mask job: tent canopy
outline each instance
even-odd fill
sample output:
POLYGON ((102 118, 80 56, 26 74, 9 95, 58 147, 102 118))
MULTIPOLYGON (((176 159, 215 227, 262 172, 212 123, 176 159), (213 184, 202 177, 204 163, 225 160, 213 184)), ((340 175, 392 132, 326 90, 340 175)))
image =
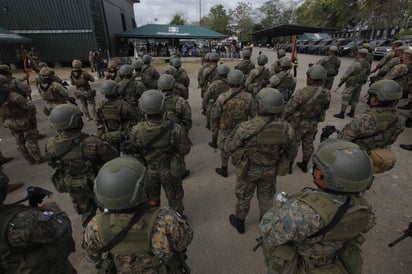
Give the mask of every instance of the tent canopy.
POLYGON ((179 25, 157 24, 148 24, 143 26, 120 33, 116 34, 117 37, 132 38, 146 38, 163 39, 161 38, 170 39, 186 39, 190 38, 197 39, 223 39, 229 36, 200 26, 188 25, 179 25))
POLYGON ((30 39, 19 35, 4 28, 0 27, 0 44, 31 44, 32 42, 32 40, 30 39))
POLYGON ((326 32, 328 33, 337 31, 337 29, 333 28, 322 27, 304 26, 299 25, 285 24, 286 25, 281 25, 274 27, 258 31, 252 33, 250 34, 256 37, 276 37, 296 35, 300 35, 306 33, 321 33, 326 32))

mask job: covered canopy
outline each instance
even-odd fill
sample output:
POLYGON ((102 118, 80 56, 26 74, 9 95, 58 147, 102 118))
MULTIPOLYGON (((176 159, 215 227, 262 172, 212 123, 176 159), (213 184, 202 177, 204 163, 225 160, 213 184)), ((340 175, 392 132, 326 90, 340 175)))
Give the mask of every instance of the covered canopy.
POLYGON ((258 31, 252 33, 250 34, 256 37, 279 37, 284 36, 299 35, 305 33, 315 33, 330 32, 334 32, 338 30, 334 28, 321 27, 305 26, 298 25, 286 24, 285 25, 281 25, 274 27, 258 31))
POLYGON ((117 37, 132 38, 144 38, 163 39, 161 38, 170 39, 191 39, 189 38, 198 39, 223 39, 229 36, 200 26, 190 25, 179 25, 157 24, 148 24, 143 26, 120 33, 116 34, 117 37))
POLYGON ((0 44, 28 44, 32 43, 32 40, 28 38, 22 36, 8 30, 4 28, 0 27, 0 44))

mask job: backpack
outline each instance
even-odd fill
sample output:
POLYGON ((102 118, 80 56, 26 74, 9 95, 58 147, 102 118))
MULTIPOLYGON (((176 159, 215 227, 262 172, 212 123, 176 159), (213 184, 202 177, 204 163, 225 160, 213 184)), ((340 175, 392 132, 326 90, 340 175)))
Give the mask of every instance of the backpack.
POLYGON ((220 129, 232 129, 239 123, 248 119, 249 102, 242 98, 238 96, 241 92, 235 92, 233 95, 226 99, 227 100, 223 103, 222 112, 219 123, 220 129))

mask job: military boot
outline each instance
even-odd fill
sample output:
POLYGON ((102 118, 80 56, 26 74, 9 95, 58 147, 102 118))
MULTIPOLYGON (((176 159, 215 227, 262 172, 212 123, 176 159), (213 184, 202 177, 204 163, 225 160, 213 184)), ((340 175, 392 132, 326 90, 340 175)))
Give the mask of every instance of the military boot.
POLYGON ((354 116, 355 110, 353 109, 352 108, 348 114, 347 112, 347 116, 351 117, 352 119, 354 116))
POLYGON ((229 177, 228 176, 227 166, 222 166, 221 168, 217 168, 215 169, 216 173, 220 175, 225 178, 229 177))
POLYGON ((301 161, 303 162, 297 162, 296 165, 303 171, 301 172, 307 173, 308 171, 308 167, 307 169, 308 163, 308 161, 306 160, 301 161))
POLYGON ((190 174, 190 170, 186 169, 184 173, 183 174, 182 176, 181 174, 181 180, 183 180, 187 178, 190 174))
POLYGON ((229 217, 230 224, 237 229, 238 233, 240 234, 244 234, 245 232, 244 220, 241 220, 237 218, 234 214, 231 214, 229 217))
POLYGON ((345 113, 341 111, 342 112, 332 115, 337 118, 344 119, 345 117, 345 113))
POLYGON ((405 127, 407 128, 411 128, 412 126, 412 118, 407 118, 405 122, 405 127))
POLYGON ((209 146, 215 149, 219 148, 218 147, 217 144, 215 140, 213 140, 207 144, 209 145, 209 146))

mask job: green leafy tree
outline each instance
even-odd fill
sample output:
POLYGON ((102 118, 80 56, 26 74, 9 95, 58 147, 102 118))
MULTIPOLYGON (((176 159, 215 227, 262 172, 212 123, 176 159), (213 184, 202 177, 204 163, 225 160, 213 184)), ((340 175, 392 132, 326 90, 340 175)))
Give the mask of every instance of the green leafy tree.
POLYGON ((233 32, 237 34, 239 39, 242 41, 247 41, 251 40, 250 34, 253 30, 255 23, 252 17, 253 15, 253 8, 251 3, 242 2, 238 2, 237 6, 234 10, 230 10, 229 13, 232 19, 232 26, 233 32))
POLYGON ((169 24, 172 25, 185 25, 185 21, 181 16, 176 14, 172 19, 169 24))
POLYGON ((202 18, 200 24, 200 25, 211 29, 218 32, 225 34, 230 34, 229 25, 230 20, 230 16, 227 13, 226 9, 220 4, 213 6, 210 10, 208 16, 202 18))

